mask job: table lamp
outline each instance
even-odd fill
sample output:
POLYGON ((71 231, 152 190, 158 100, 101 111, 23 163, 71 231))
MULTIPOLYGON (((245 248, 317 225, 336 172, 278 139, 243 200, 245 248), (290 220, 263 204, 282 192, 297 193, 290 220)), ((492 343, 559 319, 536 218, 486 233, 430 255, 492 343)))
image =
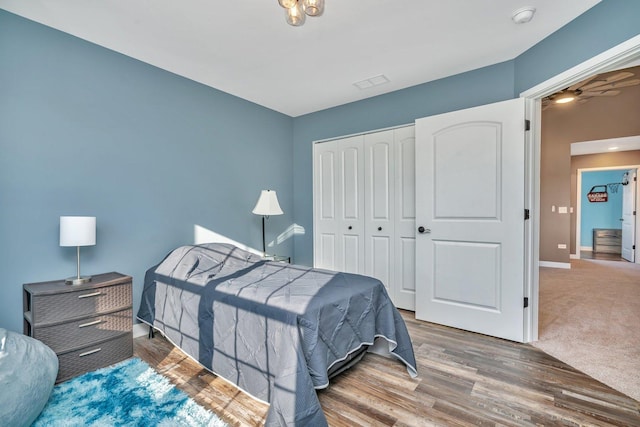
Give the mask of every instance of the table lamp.
POLYGON ((268 190, 262 190, 258 200, 252 212, 257 215, 262 215, 262 230, 263 252, 266 256, 265 226, 265 218, 267 218, 271 215, 282 215, 283 213, 278 202, 276 191, 268 190))
POLYGON ((96 217, 76 216, 60 216, 60 246, 65 247, 75 246, 77 249, 77 277, 73 277, 66 279, 65 284, 76 285, 83 284, 91 281, 91 276, 81 277, 80 272, 80 246, 91 246, 96 244, 96 217))

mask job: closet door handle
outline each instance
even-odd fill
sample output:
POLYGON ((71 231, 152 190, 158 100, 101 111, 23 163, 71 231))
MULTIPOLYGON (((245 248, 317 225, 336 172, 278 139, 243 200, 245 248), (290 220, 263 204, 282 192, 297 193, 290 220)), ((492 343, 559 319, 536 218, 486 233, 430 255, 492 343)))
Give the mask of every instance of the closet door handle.
POLYGON ((348 230, 352 230, 353 227, 352 226, 348 226, 348 230))
POLYGON ((431 230, 426 228, 422 226, 421 226, 419 227, 418 228, 418 232, 421 234, 426 234, 431 233, 431 230))
POLYGON ((382 231, 382 227, 378 227, 378 231, 382 231))

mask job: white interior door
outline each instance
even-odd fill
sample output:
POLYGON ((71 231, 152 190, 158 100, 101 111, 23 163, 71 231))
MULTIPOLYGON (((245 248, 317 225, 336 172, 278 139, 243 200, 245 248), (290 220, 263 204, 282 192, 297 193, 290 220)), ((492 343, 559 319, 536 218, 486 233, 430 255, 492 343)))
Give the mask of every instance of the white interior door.
POLYGON ((631 262, 635 262, 635 225, 636 187, 637 172, 636 168, 631 170, 627 171, 628 177, 628 184, 622 186, 623 190, 622 223, 622 258, 631 262))
POLYGON ((525 187, 524 176, 524 99, 516 99, 421 119, 416 121, 416 223, 419 228, 416 240, 416 318, 511 340, 522 342, 524 337, 524 191, 525 187))

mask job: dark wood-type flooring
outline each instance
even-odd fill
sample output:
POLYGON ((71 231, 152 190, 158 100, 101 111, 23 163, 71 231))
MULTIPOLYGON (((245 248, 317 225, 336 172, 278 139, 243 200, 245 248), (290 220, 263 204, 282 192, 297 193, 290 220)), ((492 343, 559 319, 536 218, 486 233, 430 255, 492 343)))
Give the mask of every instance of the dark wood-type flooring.
MULTIPOLYGON (((640 403, 610 388, 529 345, 516 343, 415 320, 413 312, 403 312, 413 343, 418 365, 419 378, 411 379, 400 362, 369 353, 355 367, 333 379, 330 388, 317 392, 330 426, 610 426, 640 426, 640 403)), ((135 354, 146 361, 202 405, 209 408, 234 426, 255 426, 264 423, 267 405, 255 400, 224 380, 210 373, 156 333, 155 339, 135 338, 135 354)))
POLYGON ((617 261, 621 261, 628 262, 622 258, 621 254, 601 253, 595 253, 591 251, 580 251, 580 259, 593 259, 600 260, 617 261))

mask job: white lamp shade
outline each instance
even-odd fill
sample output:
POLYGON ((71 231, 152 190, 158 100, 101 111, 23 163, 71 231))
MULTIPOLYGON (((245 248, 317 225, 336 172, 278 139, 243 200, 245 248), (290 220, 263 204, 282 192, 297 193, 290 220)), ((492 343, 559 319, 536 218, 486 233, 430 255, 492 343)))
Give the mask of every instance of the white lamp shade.
POLYGON ((96 244, 96 217, 72 216, 60 216, 60 246, 91 246, 96 244))
POLYGON ((283 212, 278 202, 276 191, 268 190, 262 190, 259 198, 252 212, 253 213, 259 215, 267 216, 276 215, 282 215, 283 212))

